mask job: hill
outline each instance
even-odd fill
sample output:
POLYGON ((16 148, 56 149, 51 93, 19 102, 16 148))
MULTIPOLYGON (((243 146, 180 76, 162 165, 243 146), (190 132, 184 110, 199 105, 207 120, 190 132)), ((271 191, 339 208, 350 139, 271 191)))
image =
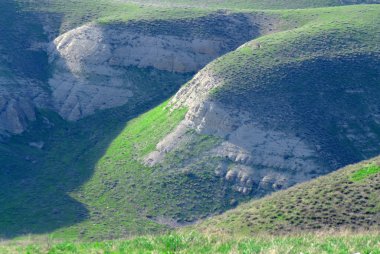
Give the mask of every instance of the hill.
POLYGON ((380 191, 380 157, 375 158, 367 161, 348 166, 335 172, 303 184, 297 185, 284 191, 278 192, 262 199, 244 204, 220 216, 206 220, 195 227, 203 231, 216 232, 225 231, 229 234, 244 235, 252 235, 262 232, 267 232, 278 234, 289 232, 341 230, 347 229, 359 231, 378 228, 380 217, 379 197, 380 191))

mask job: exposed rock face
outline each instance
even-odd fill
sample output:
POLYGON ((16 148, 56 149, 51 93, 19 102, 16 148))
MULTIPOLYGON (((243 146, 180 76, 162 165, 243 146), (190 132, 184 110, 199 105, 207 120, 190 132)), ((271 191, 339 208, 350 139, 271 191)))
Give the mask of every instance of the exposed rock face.
MULTIPOLYGON (((3 54, 0 58, 0 63, 5 62, 12 78, 5 77, 1 81, 3 86, 0 92, 1 104, 1 117, 0 128, 2 132, 19 133, 25 130, 28 122, 35 120, 35 109, 42 107, 52 108, 64 118, 73 121, 93 114, 98 110, 121 106, 131 101, 132 98, 144 99, 143 92, 146 88, 141 88, 141 82, 128 72, 128 68, 138 68, 142 70, 156 70, 163 73, 194 73, 219 56, 236 48, 245 42, 261 34, 270 32, 275 29, 276 22, 269 22, 265 15, 228 14, 221 12, 207 16, 191 19, 175 20, 133 21, 125 23, 102 25, 93 23, 87 24, 67 32, 54 39, 58 34, 61 17, 42 13, 26 15, 6 30, 10 37, 19 37, 18 43, 9 45, 7 36, 0 38, 0 49, 3 54), (33 31, 25 31, 24 19, 31 20, 39 30, 33 31), (23 91, 9 89, 11 83, 21 83, 12 79, 22 80, 23 91), (27 61, 7 49, 11 46, 15 51, 21 50, 29 56, 27 61), (48 76, 48 69, 52 69, 52 75, 48 76), (53 40, 49 45, 47 40, 53 40), (25 45, 18 45, 23 41, 25 45)), ((16 10, 11 4, 9 8, 16 10)), ((4 10, 5 15, 10 10, 4 10)), ((3 15, 5 23, 7 16, 3 15)))
MULTIPOLYGON (((185 119, 176 129, 158 144, 155 151, 148 155, 145 159, 147 165, 153 166, 164 161, 166 154, 174 150, 189 139, 189 130, 193 130, 202 135, 211 135, 219 137, 224 141, 202 156, 216 157, 234 164, 232 168, 227 169, 221 165, 217 174, 235 185, 234 189, 243 194, 249 194, 255 189, 258 193, 286 188, 296 183, 307 180, 314 176, 317 171, 321 172, 324 168, 317 151, 313 146, 291 133, 286 133, 266 128, 252 118, 248 112, 231 109, 215 101, 202 101, 187 100, 183 103, 191 106, 185 119)), ((188 99, 192 97, 182 91, 183 95, 188 99)), ((177 96, 176 100, 182 99, 177 96)), ((205 80, 210 81, 206 76, 205 80)))
POLYGON ((7 132, 15 134, 20 134, 25 130, 27 125, 29 121, 35 121, 35 114, 32 103, 26 99, 25 100, 21 99, 9 99, 4 96, 0 100, 0 132, 7 132))
POLYGON ((262 17, 258 16, 256 24, 253 17, 246 15, 233 15, 219 14, 192 20, 187 20, 140 22, 131 22, 126 24, 110 25, 88 24, 68 32, 56 38, 49 48, 50 61, 54 68, 53 76, 49 81, 56 109, 63 118, 70 120, 76 120, 94 113, 97 110, 120 106, 126 103, 134 94, 139 87, 125 75, 125 69, 132 66, 140 68, 152 68, 162 71, 182 73, 196 72, 212 60, 260 34, 274 25, 260 25, 258 21, 263 22, 262 17))

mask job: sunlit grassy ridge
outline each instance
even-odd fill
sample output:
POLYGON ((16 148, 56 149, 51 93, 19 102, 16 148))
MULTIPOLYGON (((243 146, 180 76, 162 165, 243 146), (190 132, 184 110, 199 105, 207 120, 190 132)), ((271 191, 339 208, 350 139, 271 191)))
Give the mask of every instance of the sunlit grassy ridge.
POLYGON ((270 196, 257 201, 249 202, 220 216, 205 221, 194 227, 207 232, 218 232, 223 231, 229 234, 244 235, 253 235, 259 232, 270 232, 275 234, 287 232, 334 229, 340 228, 363 229, 373 228, 378 229, 380 217, 380 172, 372 169, 378 169, 380 162, 380 158, 378 157, 372 160, 348 166, 338 171, 311 181, 274 194, 270 196), (367 170, 365 175, 363 170, 367 170))
POLYGON ((27 240, 4 243, 0 243, 0 253, 14 254, 23 253, 43 254, 47 253, 52 254, 70 253, 74 254, 109 253, 115 254, 134 253, 157 253, 168 254, 172 253, 225 254, 239 253, 262 254, 270 253, 277 254, 292 253, 297 254, 301 253, 318 254, 324 253, 329 254, 345 254, 349 253, 380 254, 380 237, 378 233, 363 233, 355 234, 351 233, 319 234, 315 235, 311 234, 278 237, 268 236, 257 236, 253 238, 240 238, 234 239, 227 235, 212 236, 208 236, 193 232, 185 234, 181 233, 176 233, 160 236, 152 237, 148 236, 127 240, 108 241, 104 242, 80 243, 71 242, 57 243, 48 239, 44 241, 38 241, 35 243, 27 240))
POLYGON ((337 6, 348 4, 378 3, 377 0, 359 0, 355 1, 323 0, 269 0, 249 0, 217 1, 213 0, 207 1, 171 0, 159 1, 153 0, 143 1, 99 0, 95 1, 87 0, 70 0, 66 1, 62 0, 48 0, 36 1, 16 0, 25 9, 38 12, 53 13, 61 17, 63 31, 73 28, 86 22, 95 21, 105 24, 119 22, 124 22, 132 20, 175 19, 193 18, 203 16, 219 10, 227 10, 237 11, 253 9, 257 10, 270 9, 283 9, 306 8, 337 6))
POLYGON ((96 22, 104 24, 123 22, 134 20, 159 20, 180 19, 193 18, 203 16, 215 11, 215 9, 206 10, 195 6, 191 8, 175 8, 155 6, 142 6, 137 4, 115 0, 99 0, 95 1, 87 0, 67 0, 56 0, 48 1, 50 0, 35 1, 15 0, 19 2, 21 8, 28 11, 45 13, 53 15, 61 21, 61 33, 74 28, 87 22, 96 22))

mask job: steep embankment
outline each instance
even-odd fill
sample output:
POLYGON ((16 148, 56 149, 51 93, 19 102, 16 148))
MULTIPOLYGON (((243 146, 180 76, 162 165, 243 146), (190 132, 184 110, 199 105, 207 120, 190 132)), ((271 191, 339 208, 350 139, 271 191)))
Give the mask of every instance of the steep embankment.
POLYGON ((244 204, 222 215, 205 221, 193 228, 210 233, 226 233, 246 236, 261 232, 272 233, 276 234, 290 232, 296 232, 316 230, 343 230, 347 229, 358 230, 378 229, 380 221, 380 157, 371 160, 348 166, 335 172, 307 183, 301 184, 284 191, 278 192, 266 198, 244 204))

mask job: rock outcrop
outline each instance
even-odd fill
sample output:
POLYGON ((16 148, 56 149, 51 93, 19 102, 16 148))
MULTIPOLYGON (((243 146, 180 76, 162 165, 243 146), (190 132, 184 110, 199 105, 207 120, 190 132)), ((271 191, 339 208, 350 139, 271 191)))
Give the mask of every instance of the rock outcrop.
POLYGON ((49 107, 50 100, 47 92, 42 89, 38 81, 25 80, 21 79, 9 79, 4 77, 0 79, 0 135, 13 134, 19 134, 26 130, 29 123, 36 120, 36 108, 49 107))
POLYGON ((0 99, 0 133, 6 133, 6 132, 14 134, 19 134, 23 132, 26 128, 28 123, 35 120, 36 118, 33 105, 31 102, 26 99, 13 98, 11 99, 3 95, 0 99))
MULTIPOLYGON (((197 157, 196 161, 188 158, 175 166, 182 168, 196 167, 196 162, 217 159, 221 162, 214 165, 216 174, 234 185, 235 190, 244 194, 255 194, 284 188, 326 173, 349 163, 375 155, 379 152, 378 146, 373 147, 368 144, 379 144, 380 138, 376 124, 380 122, 379 116, 380 106, 377 99, 379 92, 375 85, 360 86, 362 72, 379 73, 377 57, 359 56, 340 59, 315 59, 304 62, 301 66, 290 66, 276 71, 281 74, 281 79, 273 79, 270 84, 255 86, 251 90, 246 88, 239 90, 240 83, 235 83, 234 90, 223 91, 221 95, 213 96, 213 92, 226 88, 225 80, 213 71, 214 66, 210 65, 201 71, 173 97, 169 105, 173 109, 187 106, 189 110, 181 124, 158 144, 155 151, 144 158, 145 163, 150 166, 160 166, 165 160, 167 154, 177 152, 190 144, 189 140, 194 139, 194 132, 198 135, 207 135, 219 138, 220 142, 197 157), (348 70, 356 74, 342 82, 335 73, 344 73, 348 70), (295 73, 308 81, 306 91, 303 83, 297 81, 295 73), (334 70, 334 74, 330 77, 326 75, 325 70, 334 70), (308 70, 319 70, 314 76, 310 75, 308 70), (339 133, 332 136, 331 130, 339 133), (351 104, 355 98, 355 105, 351 104), (368 66, 364 70, 362 66, 368 66)), ((378 75, 373 77, 373 83, 378 79, 378 75)))

